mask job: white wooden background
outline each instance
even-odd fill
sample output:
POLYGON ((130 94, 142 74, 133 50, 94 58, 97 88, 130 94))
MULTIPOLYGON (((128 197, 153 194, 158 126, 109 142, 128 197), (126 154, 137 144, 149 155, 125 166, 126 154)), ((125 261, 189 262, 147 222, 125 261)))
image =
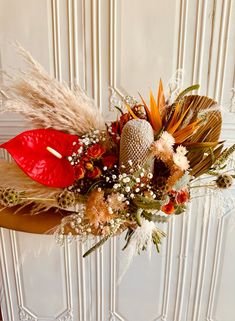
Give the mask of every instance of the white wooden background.
MULTIPOLYGON (((192 203, 187 215, 174 218, 165 230, 169 233, 160 254, 154 254, 150 263, 145 255, 137 257, 119 287, 117 281, 123 240, 116 238, 107 243, 102 250, 85 259, 80 256, 88 246, 72 243, 60 248, 51 236, 40 236, 0 229, 1 282, 1 304, 4 321, 109 321, 235 321, 235 227, 234 211, 226 208, 222 211, 218 196, 212 198, 198 199, 192 203)), ((184 84, 201 83, 200 93, 213 97, 225 106, 223 136, 230 143, 235 143, 235 93, 234 89, 235 35, 235 0, 41 0, 0 0, 0 66, 8 71, 22 65, 10 43, 17 40, 54 76, 71 84, 77 80, 96 101, 110 119, 109 86, 114 86, 120 93, 135 95, 140 89, 145 95, 151 86, 154 90, 161 76, 165 84, 177 69, 183 68, 185 72, 184 84)), ((25 129, 23 119, 14 115, 0 116, 0 142, 4 141, 25 129)))

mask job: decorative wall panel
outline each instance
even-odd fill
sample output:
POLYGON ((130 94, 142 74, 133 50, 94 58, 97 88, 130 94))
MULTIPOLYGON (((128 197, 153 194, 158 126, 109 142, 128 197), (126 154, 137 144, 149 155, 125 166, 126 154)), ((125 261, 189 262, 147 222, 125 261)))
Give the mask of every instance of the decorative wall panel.
MULTIPOLYGON (((82 255, 92 243, 82 245, 76 242, 59 247, 51 236, 34 235, 0 229, 1 281, 1 304, 4 321, 32 320, 43 321, 158 321, 216 321, 233 321, 235 317, 233 300, 235 293, 235 256, 234 211, 228 207, 222 212, 222 202, 227 204, 235 192, 231 188, 225 202, 220 194, 193 199, 186 215, 173 218, 169 225, 163 226, 168 235, 159 254, 153 252, 151 262, 144 254, 136 258, 120 284, 118 284, 121 267, 123 239, 118 237, 110 241, 99 251, 83 260, 82 255)), ((78 83, 93 97, 100 108, 110 119, 117 116, 109 110, 110 85, 122 95, 136 95, 140 89, 145 96, 150 87, 155 91, 160 77, 167 83, 177 69, 184 69, 183 84, 201 83, 200 93, 214 97, 223 105, 224 121, 222 137, 235 144, 235 90, 235 40, 235 30, 232 25, 235 18, 235 4, 233 0, 148 0, 144 1, 138 0, 0 0, 0 65, 4 70, 15 72, 15 68, 23 66, 10 42, 18 41, 54 76, 60 81, 67 81, 71 88, 78 83)), ((23 118, 9 114, 0 117, 0 143, 27 128, 23 118)), ((9 157, 5 152, 0 155, 5 158, 9 157)))

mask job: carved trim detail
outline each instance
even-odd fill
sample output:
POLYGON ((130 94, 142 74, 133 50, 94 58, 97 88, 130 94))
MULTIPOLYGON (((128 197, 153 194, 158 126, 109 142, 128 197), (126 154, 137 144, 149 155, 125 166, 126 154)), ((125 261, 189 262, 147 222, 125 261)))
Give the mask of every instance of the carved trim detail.
POLYGON ((72 310, 68 310, 66 313, 61 316, 60 316, 55 320, 60 321, 73 321, 74 319, 73 320, 73 315, 72 310))
POLYGON ((30 313, 22 307, 19 307, 19 320, 22 321, 36 321, 36 317, 35 317, 30 313))

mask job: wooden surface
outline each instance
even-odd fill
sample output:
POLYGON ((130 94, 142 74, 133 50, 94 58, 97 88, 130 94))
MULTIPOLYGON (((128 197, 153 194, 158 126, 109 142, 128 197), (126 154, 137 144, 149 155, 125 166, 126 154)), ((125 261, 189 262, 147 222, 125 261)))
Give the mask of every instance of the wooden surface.
POLYGON ((33 214, 35 215, 30 214, 30 207, 26 207, 21 210, 17 211, 19 207, 5 208, 2 207, 0 213, 0 227, 25 232, 39 234, 44 234, 49 233, 49 231, 59 224, 65 213, 64 211, 56 212, 52 210, 40 213, 41 214, 33 214))

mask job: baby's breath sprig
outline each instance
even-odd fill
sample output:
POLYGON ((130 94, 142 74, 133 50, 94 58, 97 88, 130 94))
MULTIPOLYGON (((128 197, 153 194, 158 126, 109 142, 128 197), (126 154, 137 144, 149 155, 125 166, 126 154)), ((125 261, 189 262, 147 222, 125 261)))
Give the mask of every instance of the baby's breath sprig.
POLYGON ((88 133, 83 135, 79 140, 78 142, 74 142, 73 145, 73 150, 72 155, 68 156, 68 160, 72 166, 78 165, 80 162, 81 156, 84 155, 89 146, 100 143, 104 144, 106 142, 107 136, 106 131, 94 130, 93 130, 88 133))
POLYGON ((54 233, 55 238, 58 244, 63 245, 65 240, 68 234, 69 239, 72 239, 73 236, 77 236, 83 241, 85 241, 90 234, 91 232, 91 227, 89 223, 84 219, 85 210, 85 206, 84 204, 80 204, 77 209, 77 212, 75 212, 68 216, 65 216, 61 221, 61 223, 57 228, 54 233))
POLYGON ((157 197, 156 196, 152 190, 150 183, 151 180, 153 176, 152 173, 147 170, 143 167, 139 166, 138 170, 134 171, 132 167, 132 161, 130 160, 129 159, 128 163, 131 168, 128 173, 125 173, 125 166, 121 164, 122 172, 118 175, 118 180, 116 184, 114 184, 113 188, 117 191, 123 194, 129 200, 134 199, 136 195, 144 195, 145 192, 149 192, 149 194, 153 198, 157 197))
POLYGON ((126 221, 120 218, 117 218, 110 221, 110 233, 108 234, 104 237, 97 243, 86 252, 85 252, 83 256, 84 258, 100 247, 110 238, 115 235, 120 227, 120 226, 126 221))

